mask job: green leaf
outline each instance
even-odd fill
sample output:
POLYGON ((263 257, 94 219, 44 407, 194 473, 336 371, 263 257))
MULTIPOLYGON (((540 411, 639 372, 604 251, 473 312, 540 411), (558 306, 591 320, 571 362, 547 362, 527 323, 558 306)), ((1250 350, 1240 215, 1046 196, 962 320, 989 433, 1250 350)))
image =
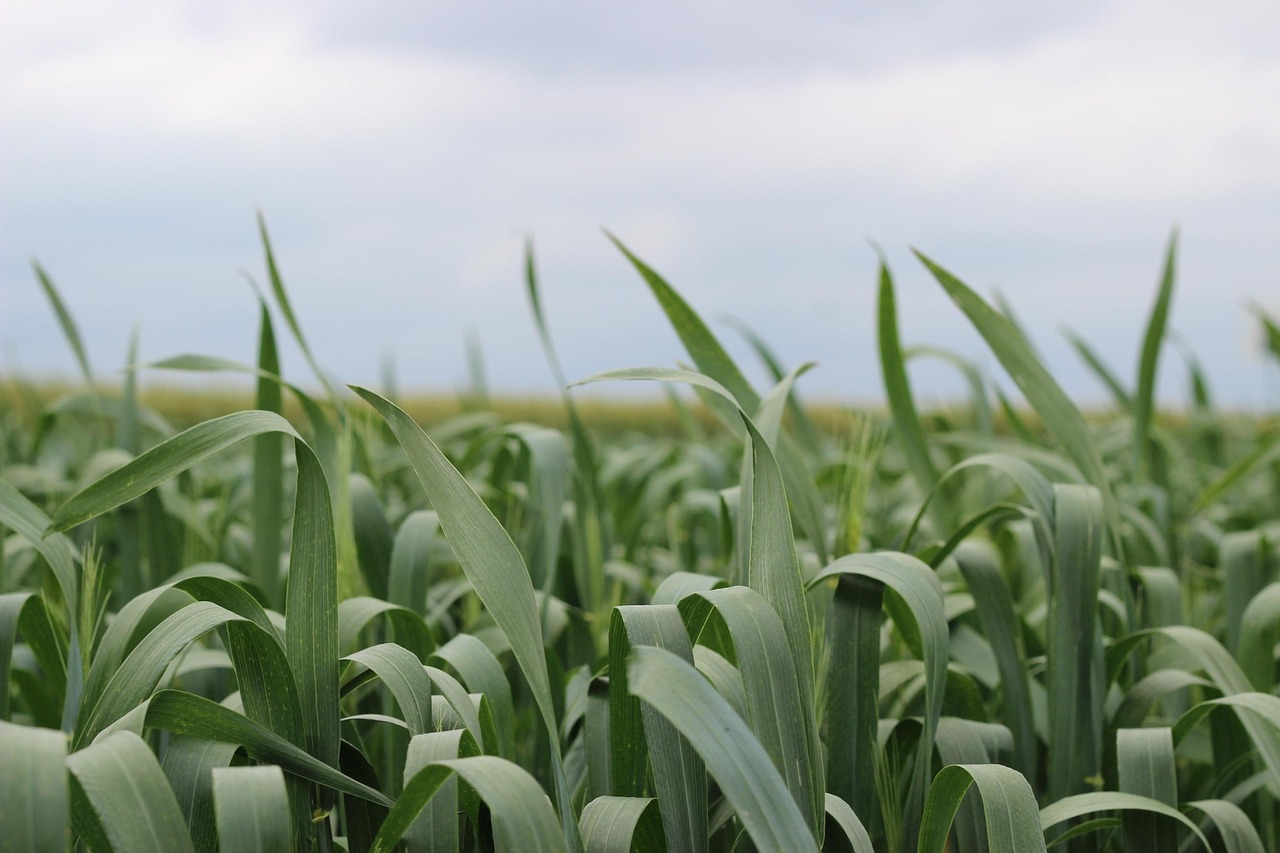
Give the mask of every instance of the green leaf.
POLYGON ((470 634, 458 634, 434 651, 431 656, 432 660, 447 664, 457 672, 462 682, 470 692, 483 694, 492 708, 498 731, 498 744, 490 745, 490 749, 497 748, 497 754, 510 759, 514 756, 514 723, 515 715, 511 688, 501 664, 495 655, 480 639, 470 634))
MULTIPOLYGON (((162 768, 177 799, 197 853, 219 853, 215 811, 212 773, 214 769, 229 767, 239 746, 183 735, 170 736, 161 762, 162 768)), ((149 712, 149 703, 143 712, 149 712)))
POLYGON ((872 841, 862 822, 847 802, 828 792, 825 796, 825 805, 828 822, 828 837, 834 837, 829 828, 833 824, 839 828, 853 853, 873 853, 874 849, 872 841))
POLYGON ((421 734, 431 730, 431 680, 419 659, 405 648, 394 644, 386 643, 367 648, 342 658, 363 665, 376 673, 391 692, 400 708, 402 716, 413 734, 421 734))
POLYGON ((1242 614, 1239 626, 1239 637, 1236 656, 1240 666, 1255 690, 1266 691, 1271 689, 1275 680, 1275 648, 1280 639, 1280 583, 1271 583, 1252 597, 1242 614))
POLYGON ((1026 652, 1017 616, 1014 611, 1012 593, 998 564, 991 554, 979 548, 961 548, 955 556, 969 591, 973 596, 984 634, 992 649, 1000 675, 1003 717, 1013 736, 1015 757, 1012 765, 1029 778, 1038 778, 1038 744, 1034 725, 1030 684, 1026 667, 1026 652))
MULTIPOLYGON (((830 579, 848 575, 864 577, 882 584, 894 592, 906 607, 893 613, 900 630, 909 637, 913 631, 918 637, 925 668, 925 719, 918 756, 932 756, 935 735, 941 714, 949 654, 949 636, 942 587, 935 572, 916 558, 900 553, 880 552, 871 554, 853 554, 840 558, 818 573, 810 582, 811 588, 830 579)), ((929 759, 918 759, 904 809, 908 846, 913 842, 928 781, 929 759)), ((846 650, 834 649, 833 654, 846 654, 846 650)), ((856 800, 853 804, 856 809, 862 804, 856 800)))
POLYGON ((673 723, 699 754, 757 847, 762 850, 817 851, 817 844, 803 814, 763 747, 729 705, 691 665, 663 649, 643 646, 633 649, 627 671, 631 691, 673 723))
MULTIPOLYGON (((1080 412, 1049 374, 1025 338, 1008 318, 997 312, 958 279, 917 251, 916 254, 970 320, 1050 431, 1054 434, 1089 482, 1101 491, 1107 516, 1115 529, 1118 517, 1118 507, 1090 431, 1080 412)), ((1119 558, 1123 557, 1117 529, 1111 530, 1119 558)))
POLYGON ((33 261, 32 265, 40 285, 54 311, 64 336, 69 344, 86 385, 93 389, 95 384, 86 349, 75 321, 53 282, 41 265, 33 261))
MULTIPOLYGON (((1177 782, 1172 729, 1165 727, 1119 729, 1117 733, 1117 754, 1118 786, 1120 791, 1152 798, 1175 808, 1178 803, 1177 782)), ((1124 835, 1128 849, 1148 847, 1155 849, 1174 849, 1177 845, 1176 826, 1148 812, 1136 810, 1126 812, 1123 816, 1124 835)))
POLYGON ((243 440, 268 432, 284 432, 301 442, 301 438, 289 423, 278 415, 267 412, 246 411, 229 415, 199 424, 157 445, 127 464, 110 472, 67 500, 56 512, 49 527, 49 532, 60 532, 102 514, 146 493, 153 488, 243 440))
MULTIPOLYGON (((806 763, 801 771, 809 777, 806 800, 813 825, 821 821, 822 805, 817 796, 822 787, 822 763, 817 744, 810 632, 803 582, 793 537, 780 468, 770 446, 752 419, 739 407, 738 415, 749 435, 750 476, 744 479, 743 496, 744 515, 750 507, 749 533, 748 584, 766 599, 781 619, 794 664, 799 687, 796 696, 805 732, 806 763)), ((712 378, 692 371, 651 368, 605 372, 589 378, 582 383, 614 379, 682 382, 712 393, 732 405, 734 400, 727 389, 712 378)))
POLYGON ((425 612, 430 578, 431 558, 431 548, 439 530, 439 518, 433 511, 418 510, 411 513, 402 521, 394 539, 390 559, 387 601, 419 613, 425 612))
POLYGON ((993 764, 953 764, 945 767, 938 773, 930 787, 921 824, 918 849, 922 853, 942 853, 945 849, 952 821, 966 793, 976 783, 981 799, 990 853, 1032 853, 1045 850, 1044 837, 1039 825, 1035 795, 1025 777, 1013 769, 993 764))
MULTIPOLYGON (((405 831, 405 844, 411 853, 422 851, 439 851, 443 853, 453 853, 459 846, 459 787, 456 777, 451 777, 443 785, 405 831)), ((410 741, 405 761, 403 785, 408 786, 421 770, 434 761, 467 757, 479 754, 479 748, 471 734, 463 729, 415 735, 410 741)))
POLYGON ((816 725, 812 717, 812 700, 805 702, 802 684, 794 666, 781 618, 761 595, 748 587, 738 586, 698 593, 683 600, 679 608, 692 637, 697 637, 714 611, 724 623, 732 639, 734 655, 744 684, 750 728, 784 779, 798 807, 805 811, 809 830, 817 836, 822 818, 822 769, 818 750, 816 725))
POLYGON ((1109 390, 1119 410, 1126 413, 1131 412, 1133 408, 1133 402, 1129 394, 1124 388, 1115 374, 1105 363, 1097 352, 1082 338, 1070 330, 1066 330, 1065 335, 1073 347, 1093 372, 1109 390))
MULTIPOLYGON (((698 369, 729 393, 721 395, 726 402, 712 400, 710 404, 732 428, 737 428, 733 413, 734 405, 743 413, 755 414, 761 405, 760 397, 703 321, 681 296, 658 274, 633 254, 612 235, 607 234, 647 283, 698 369)), ((781 435, 776 443, 776 456, 790 499, 795 505, 797 515, 821 562, 825 563, 828 557, 819 495, 805 468, 803 457, 794 443, 781 435)), ((695 388, 716 389, 695 384, 695 388)))
POLYGON ((675 605, 619 606, 613 612, 609 634, 609 680, 611 781, 613 793, 632 799, 643 796, 648 763, 652 765, 654 785, 660 803, 666 843, 671 853, 698 853, 707 849, 707 785, 705 764, 675 724, 653 707, 631 694, 627 661, 634 647, 651 646, 663 649, 692 664, 693 650, 679 611, 675 605))
POLYGON ((1178 235, 1176 229, 1169 239, 1161 281, 1148 323, 1139 362, 1136 392, 1134 399, 1134 445, 1136 468, 1141 478, 1149 478, 1155 473, 1156 449, 1151 431, 1155 408, 1155 391, 1158 360, 1165 333, 1174 284, 1178 235))
POLYGON ((175 733, 243 746, 250 756, 260 761, 277 764, 289 772, 338 791, 389 807, 393 802, 380 792, 354 780, 315 758, 293 744, 245 716, 207 699, 182 691, 162 690, 151 698, 146 717, 146 725, 175 733))
POLYGON ((664 853, 668 848, 664 838, 656 799, 606 796, 591 800, 583 810, 581 824, 585 847, 588 853, 664 853))
POLYGON ((1211 849, 1207 840, 1197 825, 1176 809, 1157 800, 1133 794, 1108 791, 1097 791, 1065 797, 1044 807, 1040 812, 1041 828, 1045 830, 1069 820, 1101 812, 1132 810, 1142 810, 1174 819, 1190 829, 1207 849, 1211 849))
MULTIPOLYGON (((254 438, 253 487, 253 577, 272 602, 278 602, 283 519, 283 437, 278 433, 266 433, 254 438)), ((280 365, 270 313, 265 302, 261 302, 258 365, 262 373, 258 376, 255 407, 260 410, 281 414, 283 409, 282 391, 279 381, 280 365), (273 382, 272 373, 278 378, 273 382)))
POLYGON ((574 851, 581 848, 565 782, 554 705, 543 647, 542 631, 529 573, 510 536, 463 477, 419 426, 398 407, 371 391, 353 386, 353 390, 373 406, 398 439, 441 521, 442 528, 473 588, 503 633, 533 693, 551 744, 556 787, 556 798, 566 839, 574 851))
POLYGON ((77 829, 93 838, 98 828, 113 850, 164 853, 179 853, 193 850, 181 810, 162 770, 144 741, 132 732, 118 732, 67 757, 66 765, 92 813, 77 814, 77 829))
POLYGON ((67 740, 60 732, 0 722, 0 777, 0 850, 64 853, 70 840, 70 815, 65 759, 67 740))
POLYGON ((212 784, 221 849, 257 853, 270 853, 287 849, 293 844, 288 816, 288 804, 283 773, 278 766, 226 767, 212 769, 212 784))
POLYGON ((1190 507, 1190 514, 1201 513, 1218 502, 1222 496, 1240 484, 1249 475, 1267 463, 1280 452, 1280 429, 1260 437, 1254 443, 1253 450, 1233 463, 1225 472, 1201 491, 1190 507))
POLYGON ((362 474, 350 474, 349 487, 354 535, 359 565, 365 582, 374 597, 386 599, 388 595, 388 580, 393 541, 390 525, 378 494, 372 482, 362 474))
POLYGON ((556 853, 567 850, 557 825, 556 816, 538 782, 518 765, 494 756, 476 756, 467 758, 435 761, 423 768, 407 785, 387 817, 371 848, 371 853, 389 853, 416 817, 454 773, 470 786, 489 807, 492 823, 495 850, 525 853, 556 853))
POLYGON ((1087 790, 1087 779, 1101 775, 1104 678, 1101 635, 1097 619, 1103 527, 1101 496, 1094 487, 1076 484, 1054 485, 1055 560, 1051 574, 1047 635, 1049 723, 1048 766, 1050 800, 1087 790))
POLYGON ((882 258, 879 266, 878 315, 878 338, 880 362, 886 394, 893 417, 895 432, 921 492, 927 495, 935 490, 939 482, 939 475, 930 456, 927 443, 913 399, 906 369, 906 362, 900 342, 893 279, 886 263, 882 258))
POLYGON ((1185 806, 1204 812, 1214 823, 1227 853, 1263 853, 1264 847, 1257 830, 1249 818, 1239 806, 1226 800, 1201 800, 1189 802, 1185 806))

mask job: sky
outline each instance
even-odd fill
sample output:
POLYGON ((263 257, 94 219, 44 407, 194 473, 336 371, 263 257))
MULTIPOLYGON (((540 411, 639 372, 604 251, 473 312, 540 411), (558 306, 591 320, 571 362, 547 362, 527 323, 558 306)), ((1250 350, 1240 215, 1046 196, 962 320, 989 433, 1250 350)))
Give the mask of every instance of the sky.
MULTIPOLYGON (((904 344, 948 347, 1011 388, 991 354, 911 251, 917 248, 987 297, 1002 295, 1068 393, 1090 404, 1107 395, 1066 341, 1064 328, 1082 335, 1130 386, 1168 240, 1179 229, 1172 327, 1181 346, 1164 348, 1158 392, 1165 406, 1186 404, 1188 351, 1203 365, 1217 402, 1236 408, 1280 407, 1280 372, 1265 360, 1251 303, 1280 316, 1280 11, 1276 2, 940 2, 569 2, 244 2, 0 0, 0 373, 74 377, 76 364, 32 272, 32 258, 48 270, 79 324, 97 375, 116 382, 135 326, 144 362, 189 352, 253 362, 259 309, 248 278, 265 279, 254 213, 263 210, 294 308, 317 359, 340 381, 377 385, 390 357, 402 390, 450 391, 467 383, 466 337, 478 339, 491 389, 508 394, 554 394, 555 385, 539 347, 523 284, 522 246, 533 239, 549 328, 571 380, 614 367, 672 366, 685 355, 647 287, 605 235, 605 228, 653 266, 703 315, 760 388, 768 379, 729 318, 752 327, 787 366, 818 362, 797 386, 809 398, 876 402, 883 394, 875 347, 876 244, 895 275, 904 344)), ((926 401, 961 397, 966 386, 954 369, 922 360, 911 364, 917 394, 926 401)), ((296 346, 282 351, 287 378, 314 385, 296 346)), ((172 375, 148 371, 143 383, 172 382, 172 375)))

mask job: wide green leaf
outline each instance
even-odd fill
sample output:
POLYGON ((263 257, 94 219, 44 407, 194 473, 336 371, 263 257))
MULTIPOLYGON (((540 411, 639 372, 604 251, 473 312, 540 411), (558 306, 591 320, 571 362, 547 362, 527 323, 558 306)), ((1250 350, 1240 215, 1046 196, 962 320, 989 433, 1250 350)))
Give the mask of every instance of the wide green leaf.
POLYGON ((817 851, 817 844, 804 816, 764 748, 727 703, 691 665, 663 649, 643 646, 633 649, 627 671, 631 691, 673 723, 699 754, 756 846, 761 850, 817 851))
POLYGON ((164 853, 180 853, 194 850, 179 805, 155 757, 142 739, 130 732, 119 732, 67 757, 66 765, 87 806, 86 810, 75 815, 76 827, 82 836, 95 840, 100 836, 113 850, 164 853))
POLYGON ((276 766, 224 767, 212 770, 212 782, 221 850, 243 851, 247 853, 271 853, 287 849, 292 845, 285 781, 281 768, 276 766))

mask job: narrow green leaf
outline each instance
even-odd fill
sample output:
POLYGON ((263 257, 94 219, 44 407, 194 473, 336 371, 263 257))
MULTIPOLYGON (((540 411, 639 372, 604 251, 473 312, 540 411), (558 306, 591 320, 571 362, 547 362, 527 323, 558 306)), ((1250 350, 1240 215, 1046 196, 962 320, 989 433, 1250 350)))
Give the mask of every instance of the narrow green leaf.
POLYGON ((1219 477, 1203 489, 1192 504, 1190 510, 1192 514, 1201 513, 1219 501, 1222 496, 1237 486, 1255 471, 1280 454, 1280 429, 1257 439, 1251 452, 1237 460, 1219 477))
POLYGON ((418 510, 411 513, 402 521, 393 541, 389 571, 387 601, 420 613, 425 611, 430 578, 431 558, 431 547, 440 526, 438 516, 432 511, 418 510))
POLYGON ((1176 809, 1157 800, 1133 794, 1108 791, 1096 791, 1063 798, 1044 807, 1040 812, 1041 827, 1044 831, 1063 822, 1088 815, 1119 810, 1141 810, 1172 818, 1190 829, 1207 849, 1212 849, 1197 825, 1176 809))
POLYGON ((119 732, 67 757, 66 765, 93 811, 93 817, 113 850, 164 853, 180 853, 193 850, 181 810, 162 770, 144 740, 129 732, 119 732))
POLYGON ((593 799, 584 809, 581 818, 582 832, 587 853, 664 853, 668 849, 663 834, 656 799, 606 796, 593 799))
MULTIPOLYGON (((215 811, 212 773, 214 769, 228 767, 239 747, 235 745, 183 735, 175 735, 170 738, 163 755, 161 766, 176 797, 186 822, 193 845, 198 853, 219 853, 215 811)), ((149 702, 143 713, 149 712, 149 702)))
POLYGON ((973 595, 984 634, 991 646, 999 670, 1002 696, 1003 720, 1013 734, 1015 759, 1012 765, 1030 779, 1038 778, 1038 743, 1034 726, 1030 684, 1026 667, 1027 656, 1019 623, 1013 608, 1012 593, 1000 568, 992 555, 980 548, 961 548, 955 555, 969 591, 973 595))
POLYGON ((175 733, 243 746, 250 756, 263 762, 277 764, 290 772, 338 791, 389 807, 393 802, 380 792, 354 780, 308 754, 302 749, 245 716, 210 700, 183 691, 163 690, 151 697, 145 725, 175 733))
POLYGON ((365 582, 374 597, 387 599, 393 539, 390 525, 378 494, 372 482, 365 475, 356 473, 350 476, 349 488, 355 541, 359 563, 365 582))
POLYGON ((153 488, 243 440, 268 432, 282 432, 292 436, 300 442, 301 438, 289 423, 278 415, 267 412, 246 411, 229 415, 199 424, 152 448, 128 464, 114 470, 71 497, 56 512, 48 529, 52 532, 64 531, 136 498, 153 488))
MULTIPOLYGON (((87 352, 75 321, 53 282, 41 265, 33 260, 32 265, 40 285, 56 315, 61 330, 71 349, 81 373, 82 378, 90 389, 94 389, 95 383, 87 352)), ((95 390, 94 395, 96 400, 97 395, 95 390)))
POLYGON ((1148 323, 1139 362, 1133 411, 1134 417, 1134 447, 1136 468, 1141 478, 1149 478, 1155 473, 1156 451, 1151 433, 1155 407, 1155 389, 1158 360, 1165 333, 1175 279, 1175 266, 1178 235, 1176 229, 1169 239, 1161 281, 1148 323))
POLYGON ((445 663, 457 672, 462 682, 471 692, 484 694, 492 708, 498 730, 498 754, 509 759, 514 756, 514 725, 515 714, 510 684, 499 660, 483 641, 470 634, 458 634, 442 645, 432 653, 432 661, 445 663))
MULTIPOLYGON (((893 614, 904 634, 918 636, 925 669, 925 701, 926 713, 918 756, 932 756, 935 734, 941 714, 949 655, 949 636, 942 587, 935 572, 916 558, 900 553, 881 552, 870 554, 853 554, 840 558, 818 573, 810 582, 811 587, 833 578, 849 575, 861 576, 880 583, 892 590, 905 605, 905 609, 893 614)), ((918 760, 905 805, 904 814, 908 846, 913 843, 919 823, 924 794, 928 784, 929 760, 918 760)), ((856 809, 862 804, 856 801, 852 803, 856 809)), ((833 650, 838 655, 844 650, 833 650)))
MULTIPOLYGON (((1101 492, 1108 517, 1114 522, 1118 517, 1118 507, 1090 431, 1080 412, 1049 374, 1025 338, 1007 317, 997 312, 958 279, 917 251, 916 254, 970 320, 1027 399, 1079 468, 1087 480, 1101 492)), ((1123 556, 1117 530, 1112 530, 1119 558, 1123 556)))
POLYGON ((494 848, 499 853, 556 853, 567 850, 557 825, 556 816, 538 782, 518 765, 494 756, 476 756, 467 758, 435 761, 423 768, 407 785, 389 814, 371 848, 371 853, 389 853, 413 820, 454 772, 470 786, 489 807, 492 820, 494 848))
MULTIPOLYGON (((1166 727, 1120 729, 1117 733, 1117 755, 1118 787, 1121 792, 1139 795, 1153 799, 1175 808, 1178 804, 1176 771, 1172 730, 1166 727)), ((1126 812, 1122 817, 1126 846, 1130 849, 1144 849, 1171 850, 1177 847, 1176 825, 1148 812, 1134 810, 1126 812)))
POLYGON ((288 327, 314 374, 328 393, 335 405, 341 406, 341 399, 337 389, 328 376, 320 367, 309 347, 293 309, 280 274, 268 233, 263 213, 259 210, 257 215, 260 239, 263 245, 269 282, 278 307, 285 320, 288 327))
POLYGON ((542 633, 529 574, 509 535, 465 480, 430 439, 402 410, 367 389, 354 388, 387 422, 401 444, 439 516, 446 536, 475 590, 505 636, 532 690, 549 732, 556 732, 555 715, 543 651, 542 633))
POLYGON ((856 573, 840 576, 827 618, 827 645, 831 653, 826 678, 827 764, 826 790, 850 804, 855 812, 868 816, 880 814, 875 774, 879 718, 880 632, 883 619, 883 583, 856 573))
MULTIPOLYGON (((404 841, 410 853, 423 853, 427 851, 453 853, 459 848, 459 785, 456 777, 451 775, 405 831, 404 841)), ((409 786, 416 775, 430 763, 440 760, 461 758, 479 754, 479 748, 467 730, 453 730, 416 735, 410 741, 405 761, 403 785, 409 786)))
MULTIPOLYGON (((265 433, 254 438, 253 489, 253 517, 254 579, 272 602, 278 602, 283 519, 283 437, 278 433, 265 433)), ((260 304, 260 321, 258 367, 262 372, 257 379, 256 409, 281 414, 283 409, 282 390, 279 381, 273 381, 271 375, 280 376, 280 365, 271 318, 266 302, 260 304)))
POLYGON ((804 811, 810 831, 816 835, 821 830, 823 781, 820 759, 814 758, 817 747, 817 730, 812 716, 812 699, 806 704, 803 686, 794 665, 782 620, 761 595, 751 588, 738 586, 698 593, 685 599, 679 609, 695 638, 714 610, 723 621, 733 642, 733 650, 743 681, 751 730, 783 777, 798 807, 804 811))
POLYGON ((678 609, 674 605, 620 606, 613 610, 610 628, 609 686, 612 793, 631 799, 643 796, 648 763, 652 765, 654 786, 660 803, 666 843, 671 853, 700 853, 708 848, 706 767, 693 746, 672 721, 634 695, 630 688, 628 660, 633 649, 642 645, 661 648, 692 664, 693 650, 678 609))
POLYGON ((762 850, 817 851, 817 845, 802 813, 763 747, 729 705, 691 665, 663 649, 641 646, 633 649, 627 671, 631 692, 649 704, 676 726, 700 755, 757 847, 762 850))
POLYGON ((555 710, 543 647, 542 631, 529 573, 510 536, 463 477, 419 426, 398 407, 367 389, 352 386, 354 391, 368 402, 387 423, 401 445, 441 521, 442 528, 472 586, 506 638, 532 691, 551 744, 556 785, 556 799, 566 839, 575 852, 581 845, 564 778, 555 710))
POLYGON ((825 806, 829 824, 827 836, 831 837, 830 824, 834 824, 840 830, 853 853, 873 853, 874 849, 872 841, 862 822, 847 803, 835 795, 828 793, 825 796, 825 806))
POLYGON ((883 258, 879 266, 879 275, 877 335, 881 368, 887 397, 893 417, 895 432, 922 493, 927 495, 934 491, 939 481, 939 476, 930 456, 924 433, 915 406, 906 369, 906 361, 900 344, 893 278, 883 258))
POLYGON ((1051 575, 1047 636, 1049 721, 1048 766, 1050 800, 1088 790, 1088 780, 1101 774, 1104 677, 1101 636, 1097 621, 1103 527, 1101 495, 1091 486, 1073 484, 1054 485, 1055 560, 1051 575))
POLYGON ((1185 806, 1204 812, 1213 822, 1217 829, 1226 853, 1263 853, 1264 846, 1256 828, 1245 813, 1238 805, 1226 800, 1202 800, 1189 802, 1185 806))
POLYGON ((1271 583, 1255 595, 1245 608, 1240 619, 1237 659, 1254 690, 1267 691, 1273 687, 1275 680, 1276 646, 1280 639, 1280 583, 1271 583))
POLYGON ((212 770, 212 785, 217 818, 218 835, 223 850, 244 851, 248 853, 272 853, 290 848, 292 843, 284 776, 278 766, 254 767, 223 767, 212 770))
POLYGON ((70 841, 70 816, 65 760, 67 741, 61 732, 16 725, 0 721, 0 776, 0 851, 34 851, 38 853, 64 853, 70 841))
POLYGON ((1070 330, 1066 330, 1065 335, 1070 343, 1094 374, 1107 388, 1111 394, 1119 411, 1127 413, 1133 410, 1133 402, 1131 396, 1124 388, 1115 374, 1105 363, 1097 352, 1082 338, 1070 330))
POLYGON ((990 853, 1032 853, 1045 850, 1044 837, 1037 820, 1037 806, 1035 796, 1026 778, 1013 769, 993 764, 954 764, 945 767, 937 774, 930 788, 921 824, 918 849, 922 853, 942 853, 945 849, 952 821, 966 793, 976 783, 981 799, 990 853))
POLYGON ((395 698, 404 719, 412 733, 421 734, 431 730, 431 681, 419 659, 405 648, 394 644, 387 643, 370 647, 346 656, 341 659, 355 662, 369 668, 379 676, 395 698))

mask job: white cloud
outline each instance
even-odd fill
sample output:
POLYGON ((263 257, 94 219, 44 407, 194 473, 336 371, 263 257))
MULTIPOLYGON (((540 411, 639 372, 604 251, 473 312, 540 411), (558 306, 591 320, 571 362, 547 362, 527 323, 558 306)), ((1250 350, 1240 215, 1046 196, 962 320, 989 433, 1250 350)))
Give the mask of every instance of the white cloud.
MULTIPOLYGON (((519 243, 532 228, 547 265, 582 296, 564 302, 602 308, 601 274, 630 275, 597 230, 606 225, 681 285, 693 286, 711 314, 726 307, 800 330, 793 350, 808 358, 805 326, 853 310, 848 292, 863 235, 922 246, 979 287, 995 279, 1034 313, 1080 325, 1082 299, 1139 314, 1147 307, 1163 229, 1180 219, 1202 253, 1231 246, 1228 286, 1211 262, 1190 255, 1183 299, 1240 299, 1248 269, 1272 269, 1280 176, 1280 114, 1272 106, 1280 84, 1280 14, 1267 5, 1108 4, 1063 26, 979 41, 940 3, 874 22, 875 62, 834 49, 867 37, 853 21, 826 34, 792 14, 752 7, 763 28, 778 14, 797 56, 789 63, 776 58, 749 74, 723 72, 713 63, 600 64, 598 75, 575 58, 586 45, 548 41, 538 68, 502 51, 406 47, 329 32, 307 4, 63 3, 4 3, 0 45, 0 123, 6 138, 0 214, 26 225, 38 210, 96 209, 142 217, 116 251, 139 253, 177 205, 216 205, 219 223, 261 201, 281 231, 284 262, 322 303, 302 313, 341 312, 336 324, 431 285, 464 287, 470 296, 432 309, 441 328, 457 324, 457 311, 519 292, 519 243), (786 265, 827 311, 798 316, 762 287, 768 269, 786 265), (343 304, 356 280, 361 300, 343 304), (913 40, 947 47, 926 53, 913 40), (805 58, 807 39, 824 47, 805 58)), ((933 294, 932 286, 904 272, 904 290, 933 294)), ((567 351, 589 334, 564 323, 567 351)), ((685 32, 679 49, 697 51, 698 39, 685 32)), ((987 20, 999 22, 1003 5, 988 3, 987 20)), ((229 279, 244 256, 224 258, 229 279)), ((558 25, 549 20, 539 34, 553 40, 558 25)), ((657 27, 635 37, 661 40, 657 27)))

